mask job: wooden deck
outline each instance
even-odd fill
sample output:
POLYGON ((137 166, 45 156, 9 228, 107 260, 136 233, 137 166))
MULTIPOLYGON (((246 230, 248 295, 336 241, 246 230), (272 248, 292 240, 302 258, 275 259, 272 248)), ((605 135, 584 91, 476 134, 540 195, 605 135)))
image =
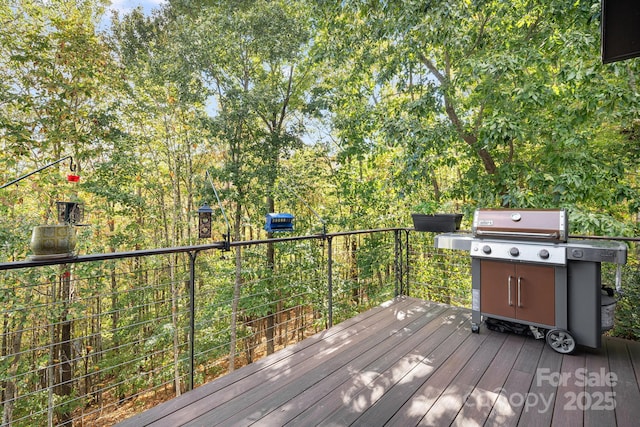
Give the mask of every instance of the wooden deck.
POLYGON ((596 350, 579 348, 575 355, 561 355, 550 349, 542 340, 489 331, 483 326, 479 334, 470 333, 470 310, 452 307, 411 298, 398 298, 225 376, 122 422, 119 426, 207 426, 221 425, 300 426, 313 425, 336 426, 408 426, 421 425, 444 426, 514 425, 527 426, 637 426, 640 421, 640 343, 612 338, 604 339, 602 349, 596 350))

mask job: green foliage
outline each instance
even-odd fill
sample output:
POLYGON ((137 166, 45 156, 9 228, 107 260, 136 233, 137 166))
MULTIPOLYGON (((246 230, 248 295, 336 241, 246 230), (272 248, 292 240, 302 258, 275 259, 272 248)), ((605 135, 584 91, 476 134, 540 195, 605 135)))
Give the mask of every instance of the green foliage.
MULTIPOLYGON (((572 234, 637 236, 639 205, 637 166, 640 156, 638 60, 602 65, 598 53, 598 1, 358 1, 168 1, 148 17, 140 9, 117 17, 104 35, 95 30, 105 2, 24 1, 0 4, 0 172, 3 183, 65 155, 73 155, 82 178, 78 186, 64 182, 65 163, 0 191, 0 261, 25 260, 31 227, 55 220, 55 201, 71 199, 84 201, 88 227, 79 228, 79 254, 195 244, 195 211, 202 202, 216 203, 205 172, 210 172, 237 239, 262 239, 265 210, 290 211, 296 216, 296 234, 307 234, 336 231, 409 225, 409 214, 422 205, 431 212, 463 212, 467 222, 476 207, 567 208, 572 234)), ((118 398, 132 394, 145 381, 162 386, 185 374, 188 326, 184 311, 188 298, 186 256, 74 265, 74 289, 63 289, 58 269, 30 270, 21 277, 3 276, 0 299, 8 319, 3 332, 12 341, 22 324, 33 324, 33 348, 48 348, 50 327, 73 319, 72 332, 84 338, 74 343, 77 376, 118 386, 107 391, 118 398), (29 306, 52 307, 42 314, 21 318, 29 306), (81 373, 80 361, 99 374, 81 373)), ((327 242, 275 244, 273 260, 263 246, 243 249, 241 274, 236 282, 234 260, 207 253, 198 256, 196 360, 199 378, 221 371, 220 359, 229 354, 234 285, 240 290, 237 350, 261 336, 267 316, 307 315, 296 327, 327 325, 327 242)), ((394 242, 388 237, 365 235, 334 240, 334 323, 394 296, 394 242)), ((411 253, 411 295, 431 300, 468 306, 469 273, 465 255, 432 252, 429 236, 418 235, 411 253)), ((632 285, 621 301, 615 334, 638 338, 637 297, 632 285)), ((44 366, 53 355, 43 349, 18 360, 2 359, 2 369, 32 372, 20 386, 39 382, 32 366, 44 366)), ((38 424, 45 422, 46 395, 35 391, 33 403, 15 405, 16 414, 38 413, 38 424)), ((226 234, 226 225, 219 215, 213 231, 226 234)), ((627 273, 629 283, 636 283, 635 264, 627 273)), ((61 400, 75 406, 71 395, 61 400)))
MULTIPOLYGON (((640 273, 636 264, 631 266, 624 268, 622 276, 622 295, 616 295, 617 303, 615 314, 614 328, 611 333, 615 336, 638 341, 640 338, 640 314, 638 310, 638 302, 640 299, 640 273)), ((606 285, 613 286, 612 281, 606 285)))
MULTIPOLYGON (((335 86, 331 107, 344 156, 363 155, 376 146, 401 146, 398 164, 405 172, 395 185, 410 200, 407 206, 451 200, 467 211, 486 206, 567 207, 579 212, 605 210, 609 224, 621 224, 630 221, 624 214, 625 207, 636 213, 637 185, 625 178, 637 160, 615 142, 629 146, 620 133, 606 131, 614 115, 625 122, 633 118, 636 107, 634 61, 625 68, 603 66, 598 60, 598 25, 593 19, 598 6, 589 2, 548 2, 538 5, 522 2, 443 3, 442 2, 343 2, 341 9, 324 4, 323 11, 331 16, 315 47, 319 55, 335 67, 330 80, 335 86), (590 206, 586 200, 599 202, 590 206)), ((610 233, 626 227, 613 226, 610 233)))
MULTIPOLYGON (((5 205, 21 199, 26 211, 37 211, 48 221, 55 198, 81 195, 93 217, 95 248, 145 247, 156 241, 172 245, 191 241, 196 201, 213 197, 201 173, 211 170, 227 208, 239 210, 233 225, 237 235, 246 218, 259 229, 267 198, 294 209, 308 229, 319 229, 314 216, 296 198, 273 189, 279 180, 295 188, 338 229, 405 224, 413 207, 424 203, 439 211, 448 205, 467 213, 480 206, 565 207, 575 212, 574 231, 582 233, 634 233, 633 216, 639 210, 636 179, 628 173, 638 161, 633 119, 638 108, 634 77, 635 63, 601 65, 597 59, 597 5, 588 2, 506 3, 497 1, 445 4, 438 2, 298 2, 203 2, 196 15, 190 2, 173 2, 149 17, 137 10, 114 20, 110 39, 98 37, 85 22, 100 10, 88 7, 72 13, 58 6, 40 13, 41 21, 27 17, 39 9, 36 4, 2 12, 18 20, 3 32, 5 101, 2 113, 5 178, 29 169, 28 160, 35 151, 44 159, 56 156, 70 140, 87 173, 77 189, 61 188, 50 173, 34 179, 36 198, 52 195, 45 213, 23 190, 11 194, 5 205), (328 137, 322 141, 310 140, 312 122, 328 137), (140 229, 151 228, 147 241, 140 229)), ((25 253, 24 243, 9 252, 25 253)), ((15 211, 12 218, 29 218, 15 211)))
POLYGON ((461 251, 443 250, 434 249, 433 236, 429 233, 411 233, 410 262, 409 294, 414 297, 442 303, 470 308, 471 300, 471 285, 470 264, 468 254, 461 251))

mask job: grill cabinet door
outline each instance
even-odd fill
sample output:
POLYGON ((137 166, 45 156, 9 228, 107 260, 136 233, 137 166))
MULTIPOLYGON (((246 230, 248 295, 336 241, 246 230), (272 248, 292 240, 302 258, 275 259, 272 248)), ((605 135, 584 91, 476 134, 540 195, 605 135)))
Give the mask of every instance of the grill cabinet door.
POLYGON ((555 276, 554 267, 529 264, 516 264, 516 271, 517 278, 516 285, 516 293, 518 300, 516 303, 516 315, 517 319, 551 326, 555 326, 555 276))
POLYGON ((481 312, 485 314, 499 316, 504 318, 546 325, 551 327, 555 327, 555 274, 554 267, 522 263, 514 263, 486 260, 482 260, 480 271, 481 312))
POLYGON ((482 260, 480 271, 480 295, 481 312, 509 318, 516 318, 515 298, 516 298, 514 283, 515 279, 515 269, 512 263, 487 260, 482 260))

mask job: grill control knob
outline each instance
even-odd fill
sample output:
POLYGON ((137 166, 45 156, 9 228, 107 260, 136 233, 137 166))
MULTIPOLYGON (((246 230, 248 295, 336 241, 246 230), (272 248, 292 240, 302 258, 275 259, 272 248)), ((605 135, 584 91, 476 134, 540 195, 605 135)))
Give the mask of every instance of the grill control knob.
POLYGON ((516 257, 519 255, 519 249, 516 247, 512 247, 509 251, 510 255, 516 257))
POLYGON ((543 249, 539 251, 539 257, 543 259, 548 259, 550 255, 548 250, 544 249, 543 249))
POLYGON ((482 251, 486 254, 490 254, 492 251, 490 246, 488 245, 484 245, 482 249, 482 251))

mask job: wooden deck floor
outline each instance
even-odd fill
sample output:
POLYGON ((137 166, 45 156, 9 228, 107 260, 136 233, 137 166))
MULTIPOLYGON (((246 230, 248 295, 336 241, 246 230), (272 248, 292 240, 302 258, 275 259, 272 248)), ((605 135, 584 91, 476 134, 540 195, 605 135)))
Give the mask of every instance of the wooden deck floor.
POLYGON ((483 326, 479 334, 470 333, 470 311, 411 298, 400 298, 357 316, 290 347, 122 422, 119 426, 211 426, 218 425, 301 426, 312 425, 335 426, 408 426, 421 425, 444 426, 510 425, 531 426, 637 426, 640 421, 640 343, 606 337, 600 350, 580 349, 573 355, 561 355, 550 349, 542 340, 489 331, 483 326))

